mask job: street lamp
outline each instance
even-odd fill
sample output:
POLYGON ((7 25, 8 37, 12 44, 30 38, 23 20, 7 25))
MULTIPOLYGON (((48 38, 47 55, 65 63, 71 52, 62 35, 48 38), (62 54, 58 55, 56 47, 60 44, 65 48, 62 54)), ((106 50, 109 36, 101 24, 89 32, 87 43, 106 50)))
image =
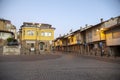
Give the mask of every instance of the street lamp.
POLYGON ((99 36, 100 42, 99 41, 100 48, 101 56, 103 56, 102 47, 103 43, 102 45, 101 36, 101 31, 105 29, 101 28, 96 30, 98 31, 96 32, 99 32, 99 36))

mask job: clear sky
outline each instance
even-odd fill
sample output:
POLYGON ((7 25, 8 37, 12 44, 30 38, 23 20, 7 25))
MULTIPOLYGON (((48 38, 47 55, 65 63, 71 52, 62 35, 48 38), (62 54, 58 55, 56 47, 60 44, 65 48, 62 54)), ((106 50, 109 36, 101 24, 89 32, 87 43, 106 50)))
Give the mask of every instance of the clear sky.
POLYGON ((24 22, 31 22, 46 23, 50 24, 54 27, 56 28, 55 33, 55 37, 58 37, 60 33, 61 35, 68 33, 70 30, 71 28, 74 31, 80 28, 80 26, 84 27, 86 23, 87 24, 90 25, 94 25, 100 22, 100 18, 102 18, 105 20, 107 20, 111 18, 112 17, 120 16, 120 0, 0 0, 0 18, 2 18, 6 19, 11 20, 12 24, 14 24, 18 30, 23 23, 24 22))

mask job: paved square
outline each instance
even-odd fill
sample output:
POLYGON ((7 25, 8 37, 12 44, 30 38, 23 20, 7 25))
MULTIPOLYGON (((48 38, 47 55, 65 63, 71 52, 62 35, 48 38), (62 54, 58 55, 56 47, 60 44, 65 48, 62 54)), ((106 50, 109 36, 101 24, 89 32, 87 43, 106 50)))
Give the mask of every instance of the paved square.
POLYGON ((1 57, 0 62, 0 80, 120 80, 120 64, 116 63, 107 62, 90 58, 89 57, 79 56, 79 57, 72 55, 60 54, 62 55, 44 55, 20 56, 9 56, 1 57), (4 60, 5 59, 7 60, 4 60))

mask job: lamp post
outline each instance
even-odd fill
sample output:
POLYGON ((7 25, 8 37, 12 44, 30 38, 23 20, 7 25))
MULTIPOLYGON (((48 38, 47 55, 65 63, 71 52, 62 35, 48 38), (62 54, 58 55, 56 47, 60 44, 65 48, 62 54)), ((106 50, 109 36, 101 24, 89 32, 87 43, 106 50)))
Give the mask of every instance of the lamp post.
POLYGON ((99 37, 100 41, 99 44, 100 48, 100 52, 101 56, 103 56, 102 47, 103 43, 102 45, 101 36, 101 31, 104 29, 102 28, 98 29, 97 28, 97 32, 99 32, 99 37))

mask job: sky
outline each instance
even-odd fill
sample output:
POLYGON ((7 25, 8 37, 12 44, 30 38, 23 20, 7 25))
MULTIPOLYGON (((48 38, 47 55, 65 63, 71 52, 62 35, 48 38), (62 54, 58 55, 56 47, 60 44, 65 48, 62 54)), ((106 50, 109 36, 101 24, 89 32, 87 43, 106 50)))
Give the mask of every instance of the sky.
POLYGON ((59 34, 63 35, 69 33, 69 31, 72 29, 74 31, 80 28, 80 27, 84 27, 86 24, 90 25, 94 25, 100 22, 100 18, 103 18, 103 20, 107 20, 111 18, 111 17, 115 17, 120 16, 120 0, 0 0, 0 18, 3 18, 11 21, 13 25, 15 25, 18 31, 20 28, 20 27, 23 23, 24 22, 28 22, 45 23, 50 24, 54 27, 56 28, 55 31, 55 38, 59 36, 59 34))

